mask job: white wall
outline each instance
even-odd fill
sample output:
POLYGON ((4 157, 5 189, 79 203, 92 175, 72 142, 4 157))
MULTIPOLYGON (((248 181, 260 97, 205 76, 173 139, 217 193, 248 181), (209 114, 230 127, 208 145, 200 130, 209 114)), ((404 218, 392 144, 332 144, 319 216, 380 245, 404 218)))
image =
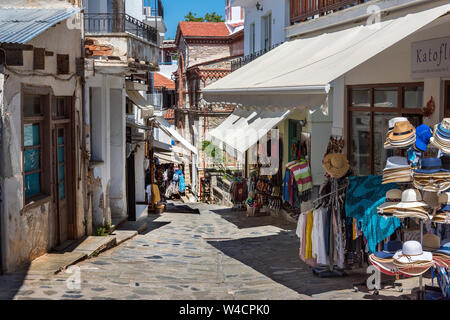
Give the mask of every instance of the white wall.
POLYGON ((125 3, 125 10, 127 14, 141 21, 144 21, 145 17, 143 14, 143 4, 144 4, 143 0, 126 0, 125 3))
POLYGON ((272 45, 281 43, 285 41, 285 32, 284 28, 289 25, 289 0, 259 0, 259 3, 263 6, 263 11, 257 11, 254 0, 242 5, 246 5, 245 10, 244 37, 245 41, 244 50, 244 54, 246 55, 250 54, 250 25, 255 22, 255 33, 256 37, 255 42, 255 51, 262 50, 262 42, 261 33, 262 27, 260 19, 270 13, 272 14, 272 45))

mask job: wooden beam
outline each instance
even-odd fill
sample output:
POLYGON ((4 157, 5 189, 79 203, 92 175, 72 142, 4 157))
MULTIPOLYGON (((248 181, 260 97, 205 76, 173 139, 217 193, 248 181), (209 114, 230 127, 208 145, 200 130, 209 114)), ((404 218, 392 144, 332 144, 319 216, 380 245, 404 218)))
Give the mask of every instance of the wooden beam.
POLYGON ((31 51, 34 49, 33 45, 28 45, 12 43, 0 43, 0 48, 8 50, 16 50, 31 51))

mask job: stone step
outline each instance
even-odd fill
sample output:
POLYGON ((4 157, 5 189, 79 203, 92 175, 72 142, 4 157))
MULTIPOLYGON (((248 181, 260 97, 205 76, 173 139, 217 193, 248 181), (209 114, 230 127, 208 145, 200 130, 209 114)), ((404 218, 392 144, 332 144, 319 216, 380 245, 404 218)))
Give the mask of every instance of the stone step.
POLYGON ((138 231, 134 230, 116 230, 110 235, 116 237, 116 245, 120 245, 122 243, 138 235, 138 231))
POLYGON ((86 253, 80 252, 67 252, 63 253, 49 253, 42 256, 32 261, 32 262, 27 271, 27 274, 55 274, 80 261, 87 257, 86 253))
POLYGON ((74 248, 72 252, 77 252, 86 254, 87 257, 91 257, 98 254, 103 251, 108 249, 116 245, 117 241, 115 236, 110 235, 108 236, 91 236, 87 237, 84 241, 74 248))

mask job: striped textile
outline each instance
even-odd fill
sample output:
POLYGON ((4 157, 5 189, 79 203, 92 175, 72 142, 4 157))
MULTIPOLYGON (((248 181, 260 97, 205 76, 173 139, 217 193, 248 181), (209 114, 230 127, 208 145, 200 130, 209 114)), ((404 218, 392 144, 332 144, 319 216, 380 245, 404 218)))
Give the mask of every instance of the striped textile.
POLYGON ((300 192, 304 192, 309 190, 313 188, 311 172, 310 171, 308 162, 303 160, 304 161, 294 161, 287 164, 286 167, 294 176, 294 178, 297 184, 298 190, 300 192))

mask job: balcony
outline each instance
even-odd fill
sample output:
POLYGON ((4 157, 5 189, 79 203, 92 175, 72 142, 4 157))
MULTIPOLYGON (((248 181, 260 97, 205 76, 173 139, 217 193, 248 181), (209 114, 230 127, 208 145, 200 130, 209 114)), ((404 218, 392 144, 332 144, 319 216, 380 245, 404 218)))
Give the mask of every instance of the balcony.
POLYGON ((84 20, 85 32, 88 34, 100 34, 123 33, 129 33, 149 42, 157 43, 158 37, 157 30, 139 20, 124 13, 108 14, 110 13, 84 13, 84 20))
POLYGON ((367 2, 372 0, 290 0, 290 19, 291 25, 297 23, 305 21, 316 18, 318 16, 322 16, 332 12, 344 9, 367 2))
POLYGON ((283 43, 277 43, 279 44, 272 45, 269 50, 264 49, 254 53, 248 55, 243 57, 244 58, 239 58, 232 61, 231 62, 231 72, 233 72, 237 70, 245 65, 249 63, 268 52, 282 44, 283 43))
POLYGON ((155 17, 162 17, 160 18, 164 19, 164 8, 162 3, 161 0, 158 0, 157 3, 157 8, 149 7, 144 7, 144 15, 148 16, 147 17, 151 16, 155 17))

